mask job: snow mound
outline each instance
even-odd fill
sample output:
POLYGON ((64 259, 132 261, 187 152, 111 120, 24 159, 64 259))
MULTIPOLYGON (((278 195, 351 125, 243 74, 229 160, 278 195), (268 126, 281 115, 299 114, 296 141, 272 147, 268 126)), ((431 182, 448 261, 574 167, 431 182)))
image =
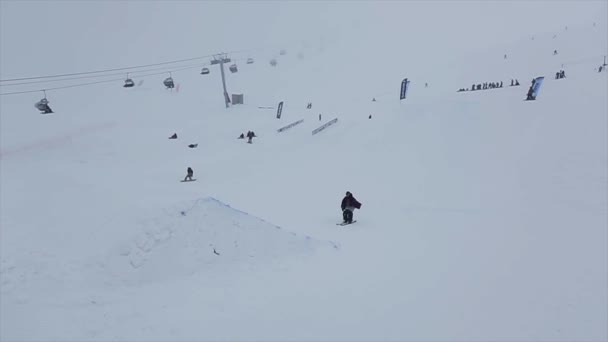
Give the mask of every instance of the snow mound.
POLYGON ((181 204, 165 211, 163 215, 138 222, 142 227, 141 233, 113 251, 111 258, 115 260, 109 270, 113 273, 112 278, 117 277, 128 283, 152 282, 170 279, 237 265, 248 267, 274 262, 278 259, 294 256, 308 255, 320 248, 339 248, 335 243, 316 240, 311 237, 290 232, 254 216, 234 208, 216 199, 209 197, 181 204))

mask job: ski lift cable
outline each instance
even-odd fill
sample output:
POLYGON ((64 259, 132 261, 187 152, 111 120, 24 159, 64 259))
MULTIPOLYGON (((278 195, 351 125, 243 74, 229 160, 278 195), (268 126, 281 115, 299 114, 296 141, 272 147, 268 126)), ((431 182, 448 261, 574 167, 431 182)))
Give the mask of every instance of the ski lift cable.
POLYGON ((97 84, 106 83, 111 82, 124 81, 124 77, 119 79, 115 79, 98 81, 94 82, 85 83, 69 85, 65 86, 49 88, 33 90, 29 90, 12 92, 4 93, 0 93, 0 96, 11 95, 19 94, 32 93, 44 91, 48 91, 62 89, 78 87, 97 84))
MULTIPOLYGON (((66 78, 45 80, 33 81, 24 82, 7 84, 0 84, 0 87, 16 86, 18 85, 37 84, 73 80, 84 79, 99 78, 124 75, 124 71, 123 73, 116 73, 101 75, 94 75, 82 76, 66 78)), ((170 70, 165 67, 161 68, 158 68, 142 70, 131 71, 127 73, 129 77, 136 78, 142 76, 137 76, 138 73, 143 73, 153 71, 158 71, 162 70, 166 72, 170 70)), ((191 64, 184 67, 199 67, 211 65, 208 63, 199 63, 197 64, 191 64)), ((180 70, 179 68, 175 70, 180 70)))
MULTIPOLYGON (((4 93, 0 93, 0 96, 21 94, 32 93, 44 91, 58 90, 63 89, 92 85, 120 81, 124 81, 124 78, 116 78, 114 79, 104 80, 92 82, 75 84, 69 85, 50 88, 31 90, 19 91, 4 93)), ((167 74, 167 71, 163 71, 161 72, 151 73, 138 76, 138 78, 144 78, 152 76, 167 74)), ((192 69, 199 68, 201 64, 194 66, 190 66, 177 69, 171 70, 172 73, 183 71, 188 69, 192 69)))
MULTIPOLYGON (((0 83, 5 82, 10 82, 47 79, 65 77, 56 81, 80 79, 115 76, 125 74, 123 73, 119 73, 100 75, 95 75, 92 74, 99 74, 117 71, 121 71, 163 65, 174 64, 217 56, 216 54, 202 56, 157 63, 133 66, 100 70, 83 72, 49 75, 30 77, 7 79, 0 80, 0 83), (83 76, 81 75, 94 75, 82 77, 64 78, 71 76, 83 76)), ((251 48, 247 49, 237 50, 222 53, 222 55, 247 53, 271 49, 277 47, 265 46, 263 47, 251 48)), ((6 86, 17 85, 32 84, 46 82, 51 82, 50 80, 48 81, 39 81, 18 83, 6 84, 4 85, 0 84, 0 86, 6 86)), ((154 69, 150 70, 135 70, 129 72, 131 73, 145 72, 161 69, 154 69)), ((240 61, 245 59, 236 59, 240 61)), ((209 65, 207 62, 205 65, 209 65)))
MULTIPOLYGON (((54 78, 63 77, 84 75, 97 74, 110 72, 117 71, 123 71, 133 69, 172 64, 180 63, 190 61, 202 59, 206 59, 214 56, 215 54, 208 55, 164 62, 141 65, 132 66, 91 71, 71 73, 39 76, 18 78, 6 79, 0 80, 0 82, 5 82, 20 81, 42 79, 54 78)), ((238 54, 250 51, 251 49, 247 50, 238 50, 227 52, 225 54, 238 54)))

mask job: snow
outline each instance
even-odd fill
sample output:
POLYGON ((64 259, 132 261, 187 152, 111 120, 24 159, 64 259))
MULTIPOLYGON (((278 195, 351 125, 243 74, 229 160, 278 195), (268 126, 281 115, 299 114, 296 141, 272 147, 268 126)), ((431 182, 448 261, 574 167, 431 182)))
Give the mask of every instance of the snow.
MULTIPOLYGON (((596 71, 608 49, 604 19, 597 28, 572 26, 559 34, 559 46, 551 33, 515 40, 453 56, 443 65, 434 65, 415 56, 391 55, 374 71, 364 68, 373 56, 348 38, 290 49, 281 57, 278 49, 246 54, 236 74, 226 73, 230 93, 244 93, 245 104, 223 109, 218 67, 210 66, 210 75, 200 75, 200 68, 173 73, 176 90, 162 89, 163 74, 149 78, 140 86, 125 90, 120 81, 47 93, 54 115, 39 115, 33 105, 41 93, 0 97, 0 341, 101 340, 428 340, 608 341, 608 73, 596 71), (345 191, 351 191, 363 206, 354 213, 357 224, 340 228, 340 202, 345 191), (503 81, 505 88, 457 93, 458 88, 493 80, 503 81), (531 78, 546 76, 536 102, 523 101, 531 78), (398 86, 404 76, 413 80, 407 100, 398 102, 398 86), (252 145, 236 138, 250 129, 257 133, 252 145), (181 183, 188 167, 193 167, 196 182, 181 183), (312 131, 336 117, 339 121, 313 136, 312 131), (552 75, 563 67, 568 78, 555 81, 552 75), (303 122, 279 134, 278 129, 303 118, 303 122), (284 100, 282 119, 276 119, 276 105, 284 100), (508 87, 511 78, 519 78, 521 87, 508 87), (267 64, 271 58, 279 59, 276 68, 267 64), (255 57, 255 64, 246 65, 246 57, 255 57), (408 57, 402 66, 391 61, 408 57), (166 139, 175 132, 179 139, 166 139)), ((3 80, 18 72, 3 67, 3 80)))

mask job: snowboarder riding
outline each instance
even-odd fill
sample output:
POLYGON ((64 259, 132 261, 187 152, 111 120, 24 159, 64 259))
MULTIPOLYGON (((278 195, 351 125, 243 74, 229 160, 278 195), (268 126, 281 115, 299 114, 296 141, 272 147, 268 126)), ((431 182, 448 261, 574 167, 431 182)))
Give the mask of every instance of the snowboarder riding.
POLYGON ((193 179, 193 171, 191 167, 188 167, 187 170, 187 175, 184 179, 184 181, 190 180, 191 182, 193 179))
POLYGON ((349 224, 353 222, 353 213, 355 209, 360 209, 361 203, 356 200, 353 196, 351 192, 347 191, 345 196, 342 201, 341 206, 342 211, 343 215, 344 224, 349 224))

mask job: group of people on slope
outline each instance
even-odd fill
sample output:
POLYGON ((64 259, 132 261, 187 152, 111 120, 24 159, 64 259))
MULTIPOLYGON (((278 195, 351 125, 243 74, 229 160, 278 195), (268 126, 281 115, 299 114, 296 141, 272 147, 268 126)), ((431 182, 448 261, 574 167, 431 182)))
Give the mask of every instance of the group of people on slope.
POLYGON ((253 137, 257 137, 253 131, 248 131, 246 135, 243 133, 237 138, 240 139, 244 139, 246 136, 248 139, 247 143, 252 143, 252 139, 253 137))

